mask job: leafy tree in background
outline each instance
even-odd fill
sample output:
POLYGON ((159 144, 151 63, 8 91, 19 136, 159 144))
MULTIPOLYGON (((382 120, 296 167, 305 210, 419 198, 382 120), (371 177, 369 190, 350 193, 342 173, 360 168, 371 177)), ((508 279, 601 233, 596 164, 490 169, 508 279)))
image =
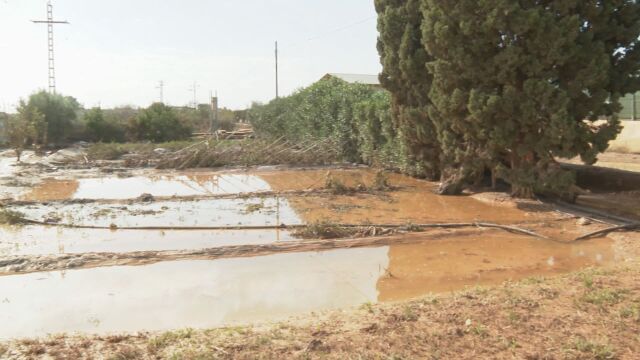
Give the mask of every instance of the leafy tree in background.
POLYGON ((440 177, 440 148, 435 126, 428 114, 428 108, 430 104, 429 94, 432 78, 425 65, 431 58, 422 45, 422 14, 420 10, 420 0, 375 0, 375 6, 378 13, 378 28, 380 35, 378 39, 378 49, 383 67, 380 80, 383 87, 392 93, 392 108, 394 121, 404 148, 405 165, 404 170, 410 174, 435 180, 440 177))
POLYGON ((72 97, 49 93, 45 91, 41 91, 31 95, 27 102, 21 101, 20 108, 28 108, 30 112, 36 110, 44 116, 42 122, 34 124, 35 132, 35 137, 34 141, 39 145, 46 146, 50 143, 57 144, 64 143, 73 130, 74 122, 77 117, 77 112, 82 108, 76 99, 72 97))
POLYGON ((308 140, 329 140, 341 151, 346 161, 363 161, 361 156, 365 151, 368 161, 376 158, 372 152, 379 148, 379 144, 369 144, 367 149, 362 148, 364 139, 381 139, 379 120, 371 117, 384 116, 389 112, 389 97, 380 90, 361 84, 350 84, 339 79, 326 79, 298 91, 290 96, 276 99, 266 105, 254 104, 247 114, 258 135, 276 138, 282 137, 297 142, 308 140), (360 138, 360 129, 369 129, 375 133, 367 134, 360 138), (358 122, 371 122, 369 128, 358 122))
POLYGON ((162 142, 187 139, 191 136, 192 130, 187 124, 182 123, 173 109, 161 103, 154 103, 148 108, 140 112, 136 117, 132 118, 130 125, 131 136, 136 140, 146 140, 159 143, 162 142))
POLYGON ((34 136, 35 132, 35 124, 44 124, 44 117, 37 109, 28 107, 23 104, 18 108, 18 114, 7 117, 5 124, 8 143, 15 151, 18 163, 20 162, 22 153, 34 136))
POLYGON ((101 108, 94 108, 84 113, 84 120, 86 128, 86 132, 87 140, 95 142, 125 142, 125 127, 114 119, 108 120, 107 117, 101 108))

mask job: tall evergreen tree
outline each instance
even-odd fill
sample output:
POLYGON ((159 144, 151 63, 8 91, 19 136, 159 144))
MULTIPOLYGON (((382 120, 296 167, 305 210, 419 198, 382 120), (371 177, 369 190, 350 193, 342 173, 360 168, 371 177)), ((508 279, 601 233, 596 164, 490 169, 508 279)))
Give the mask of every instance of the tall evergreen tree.
POLYGON ((406 160, 405 170, 414 175, 434 179, 440 177, 440 148, 434 126, 428 115, 429 95, 432 78, 425 66, 430 59, 422 44, 421 24, 423 19, 420 10, 420 0, 376 0, 375 5, 378 15, 378 27, 380 34, 378 41, 378 48, 383 68, 380 78, 382 86, 392 93, 392 109, 395 125, 402 140, 406 160))
POLYGON ((568 0, 564 1, 518 0, 376 0, 380 33, 379 50, 384 68, 381 78, 383 85, 393 93, 396 119, 412 144, 425 144, 408 147, 416 159, 424 161, 430 166, 437 162, 432 158, 419 158, 425 152, 429 153, 436 141, 441 152, 442 193, 451 194, 459 193, 488 169, 511 184, 514 196, 529 197, 535 192, 563 193, 572 186, 573 176, 562 171, 555 161, 556 157, 581 156, 586 163, 594 163, 598 154, 605 150, 621 129, 616 114, 620 109, 619 96, 640 89, 640 2, 636 0, 568 0), (421 12, 414 11, 419 1, 421 12))

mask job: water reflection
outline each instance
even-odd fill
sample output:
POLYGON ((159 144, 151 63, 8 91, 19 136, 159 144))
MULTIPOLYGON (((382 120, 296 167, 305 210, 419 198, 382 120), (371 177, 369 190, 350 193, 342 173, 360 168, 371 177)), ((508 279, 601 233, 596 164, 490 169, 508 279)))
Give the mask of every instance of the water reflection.
POLYGON ((485 236, 480 239, 441 240, 412 245, 330 251, 318 253, 296 253, 247 258, 206 261, 176 261, 138 267, 117 267, 0 277, 0 323, 0 338, 32 336, 61 332, 80 332, 101 333, 146 330, 165 330, 186 327, 202 328, 280 320, 317 311, 355 306, 367 302, 401 300, 436 292, 450 291, 470 286, 491 284, 532 276, 564 273, 587 266, 600 265, 613 260, 612 244, 607 239, 568 245, 508 236, 485 236))
POLYGON ((226 246, 271 244, 280 241, 289 241, 293 239, 289 232, 281 230, 241 230, 207 231, 192 230, 182 231, 149 231, 86 229, 74 229, 54 227, 24 226, 26 227, 0 227, 0 256, 99 253, 105 252, 114 253, 122 253, 144 251, 198 250, 226 246))

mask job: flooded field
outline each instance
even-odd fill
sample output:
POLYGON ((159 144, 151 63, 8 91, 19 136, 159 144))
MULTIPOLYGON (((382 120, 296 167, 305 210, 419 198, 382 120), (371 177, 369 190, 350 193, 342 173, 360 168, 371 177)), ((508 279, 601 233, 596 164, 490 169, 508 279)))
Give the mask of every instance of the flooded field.
POLYGON ((5 226, 0 228, 0 256, 99 253, 119 253, 170 250, 194 250, 226 246, 271 244, 281 241, 289 241, 294 240, 289 231, 277 229, 271 230, 175 230, 168 231, 158 230, 123 230, 95 229, 79 229, 56 227, 26 226, 5 226))
POLYGON ((166 330, 186 327, 203 328, 280 320, 317 311, 355 306, 369 302, 402 300, 428 294, 464 288, 468 286, 485 285, 532 276, 559 274, 584 267, 605 264, 614 260, 610 242, 588 242, 577 245, 567 245, 507 236, 493 236, 489 238, 473 238, 435 241, 421 244, 310 253, 284 254, 250 258, 209 261, 176 261, 136 267, 114 267, 0 277, 0 323, 0 338, 41 335, 63 332, 103 333, 166 330))
MULTIPOLYGON (((561 274, 588 267, 605 265, 617 261, 612 239, 599 239, 577 243, 561 243, 594 228, 577 228, 574 218, 560 214, 544 204, 517 202, 489 196, 440 197, 434 194, 435 184, 394 174, 387 174, 388 189, 374 190, 375 171, 361 168, 339 169, 282 170, 265 168, 248 171, 171 171, 141 170, 105 175, 87 170, 50 172, 20 193, 4 186, 0 190, 16 199, 5 206, 23 215, 31 225, 0 227, 0 323, 0 338, 30 337, 62 332, 104 333, 168 330, 187 327, 202 328, 283 320, 320 311, 358 306, 365 303, 399 301, 427 295, 537 276, 561 274), (369 244, 365 238, 330 242, 335 248, 322 247, 318 239, 298 240, 286 226, 318 223, 369 226, 475 222, 495 223, 523 227, 552 238, 545 240, 495 229, 413 234, 398 233, 385 241, 374 232, 369 244), (332 192, 325 186, 329 178, 350 190, 345 193, 332 192), (50 260, 55 271, 34 270, 28 264, 50 260), (145 261, 148 252, 169 254, 145 261), (170 252, 181 253, 187 251, 194 256, 172 257, 170 252), (76 259, 74 265, 66 265, 58 259, 76 259), (206 257, 215 249, 216 257, 206 257), (243 250, 226 253, 228 248, 243 250), (86 262, 86 257, 101 261, 86 262)), ((19 171, 7 162, 7 171, 19 171)))

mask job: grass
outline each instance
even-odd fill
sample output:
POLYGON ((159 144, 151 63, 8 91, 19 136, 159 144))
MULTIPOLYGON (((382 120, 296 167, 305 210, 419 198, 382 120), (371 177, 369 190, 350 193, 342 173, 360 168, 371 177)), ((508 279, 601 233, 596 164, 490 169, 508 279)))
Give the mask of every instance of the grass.
POLYGON ((180 150, 196 143, 195 141, 188 140, 190 141, 176 141, 156 144, 152 143, 96 143, 91 145, 88 150, 87 155, 90 160, 116 160, 127 154, 139 154, 145 156, 151 156, 155 155, 154 150, 160 148, 173 152, 180 150))
POLYGON ((597 360, 607 360, 616 358, 616 354, 614 349, 609 345, 591 341, 584 338, 577 338, 573 343, 573 350, 577 351, 585 355, 588 355, 588 357, 597 360))
POLYGON ((166 332, 158 336, 152 338, 148 340, 147 347, 151 352, 157 352, 167 347, 178 343, 183 340, 188 339, 192 337, 194 333, 194 329, 185 329, 183 330, 166 332))
POLYGON ((335 239, 351 237, 356 234, 358 230, 354 228, 344 228, 328 221, 320 221, 307 225, 307 226, 296 231, 293 235, 298 238, 307 239, 335 239))
POLYGON ((25 223, 25 214, 16 211, 5 209, 0 209, 0 224, 7 225, 19 225, 25 223))
POLYGON ((325 189, 330 191, 333 195, 350 195, 358 193, 372 193, 390 191, 394 189, 390 184, 386 172, 381 170, 376 173, 372 184, 368 186, 362 183, 357 183, 354 187, 348 186, 338 179, 337 179, 330 173, 328 173, 325 182, 325 189))

